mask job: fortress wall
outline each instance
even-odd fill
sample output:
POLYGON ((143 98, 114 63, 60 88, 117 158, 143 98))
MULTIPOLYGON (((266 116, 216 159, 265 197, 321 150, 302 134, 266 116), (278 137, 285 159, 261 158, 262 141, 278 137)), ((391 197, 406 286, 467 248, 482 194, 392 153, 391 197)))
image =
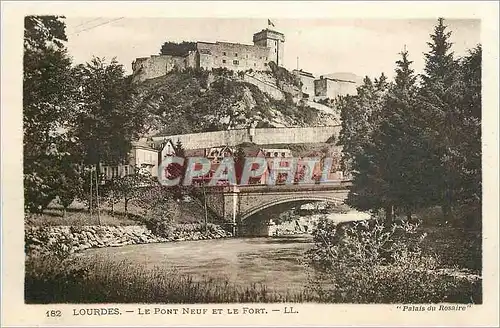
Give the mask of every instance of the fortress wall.
POLYGON ((285 144, 325 142, 333 135, 337 136, 340 131, 340 126, 328 127, 314 127, 292 128, 265 128, 255 129, 255 135, 252 141, 257 144, 277 144, 281 143, 285 144))
POLYGON ((196 51, 192 51, 185 57, 180 56, 164 55, 154 55, 148 58, 139 58, 133 63, 134 81, 142 81, 166 75, 169 72, 173 70, 182 70, 187 67, 198 67, 197 60, 197 55, 196 51))
POLYGON ((170 63, 171 66, 171 56, 151 56, 147 61, 143 63, 144 74, 147 79, 153 78, 165 75, 168 72, 167 67, 170 63))
POLYGON ((314 108, 328 114, 335 115, 338 117, 339 117, 339 112, 338 112, 332 108, 322 104, 309 100, 307 102, 306 100, 306 105, 310 107, 314 108))
POLYGON ((344 81, 335 81, 328 79, 320 79, 314 81, 316 93, 315 91, 315 96, 327 98, 335 99, 339 96, 349 95, 353 95, 357 93, 356 88, 357 85, 355 83, 344 81))
POLYGON ((311 76, 311 77, 303 75, 300 75, 300 80, 302 83, 302 92, 308 94, 309 98, 311 98, 315 96, 315 85, 314 80, 315 78, 311 76))
POLYGON ((171 139, 174 144, 180 139, 185 149, 194 149, 214 147, 227 145, 228 146, 234 146, 246 142, 252 142, 259 145, 274 144, 314 143, 325 142, 333 135, 338 136, 340 130, 340 126, 330 126, 328 127, 315 127, 293 128, 261 128, 255 129, 251 132, 247 129, 241 129, 211 132, 168 136, 154 137, 155 141, 166 139, 171 139))
POLYGON ((278 100, 282 100, 284 99, 284 95, 282 91, 276 86, 248 74, 245 74, 244 79, 244 81, 252 84, 258 87, 261 91, 266 93, 273 97, 274 99, 278 100))
POLYGON ((181 141, 185 149, 194 149, 214 147, 227 145, 232 146, 246 142, 250 142, 250 137, 247 130, 243 129, 239 129, 237 130, 231 130, 200 133, 154 137, 154 141, 166 139, 171 139, 174 144, 179 140, 181 141))
POLYGON ((275 99, 280 100, 284 98, 284 93, 290 93, 295 100, 297 101, 300 97, 301 92, 300 88, 282 81, 277 81, 269 72, 255 71, 250 72, 245 72, 245 81, 253 84, 259 87, 262 91, 266 92, 275 97, 275 99), (266 84, 268 85, 263 85, 263 83, 266 84))
POLYGON ((184 67, 199 68, 198 54, 197 51, 190 51, 186 57, 184 59, 184 67))
POLYGON ((166 55, 155 55, 148 58, 142 58, 139 60, 137 60, 133 63, 134 81, 141 81, 166 75, 167 73, 175 67, 180 65, 180 62, 184 59, 181 57, 177 57, 166 55))
POLYGON ((197 42, 197 50, 200 56, 200 67, 207 69, 218 68, 220 67, 235 71, 242 71, 250 69, 259 70, 266 70, 270 68, 266 65, 269 54, 269 48, 259 46, 231 43, 219 42, 215 43, 201 42, 197 42))

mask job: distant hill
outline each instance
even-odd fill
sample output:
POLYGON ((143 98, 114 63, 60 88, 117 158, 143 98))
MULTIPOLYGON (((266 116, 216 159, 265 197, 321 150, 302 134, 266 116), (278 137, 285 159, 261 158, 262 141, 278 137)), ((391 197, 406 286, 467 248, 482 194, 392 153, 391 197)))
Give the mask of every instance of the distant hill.
POLYGON ((347 81, 352 81, 358 83, 363 82, 363 78, 353 73, 347 72, 336 72, 338 73, 325 74, 324 77, 329 77, 333 79, 337 79, 347 81))
POLYGON ((299 101, 296 94, 292 94, 293 90, 301 90, 297 86, 293 86, 292 75, 281 67, 277 74, 252 72, 252 76, 246 76, 244 72, 236 73, 223 69, 215 69, 211 71, 190 69, 180 72, 171 72, 164 76, 145 81, 135 86, 136 95, 134 105, 147 112, 148 118, 147 128, 149 136, 191 133, 251 127, 297 127, 317 125, 329 125, 338 124, 338 116, 331 111, 324 111, 310 107, 305 102, 299 101), (284 96, 277 97, 262 90, 270 86, 279 89, 277 93, 284 96), (257 80, 265 76, 265 80, 257 80))
POLYGON ((363 80, 363 78, 355 74, 348 72, 337 72, 335 73, 327 74, 323 75, 324 77, 342 80, 348 81, 352 81, 359 85, 362 84, 363 80))

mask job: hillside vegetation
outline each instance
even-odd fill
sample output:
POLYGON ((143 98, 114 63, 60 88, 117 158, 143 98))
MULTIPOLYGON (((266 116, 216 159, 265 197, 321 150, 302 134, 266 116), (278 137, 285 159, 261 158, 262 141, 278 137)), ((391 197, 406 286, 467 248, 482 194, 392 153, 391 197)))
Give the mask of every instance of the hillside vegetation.
MULTIPOLYGON (((294 100, 291 94, 284 91, 285 100, 276 100, 270 95, 261 91, 258 87, 242 80, 243 73, 236 73, 223 69, 215 69, 211 71, 189 69, 181 72, 172 72, 164 76, 148 80, 136 86, 136 98, 135 105, 148 114, 148 135, 162 135, 192 133, 251 127, 297 127, 315 125, 327 125, 335 121, 334 115, 325 113, 294 100)), ((283 85, 283 79, 272 77, 276 79, 278 85, 283 85)))

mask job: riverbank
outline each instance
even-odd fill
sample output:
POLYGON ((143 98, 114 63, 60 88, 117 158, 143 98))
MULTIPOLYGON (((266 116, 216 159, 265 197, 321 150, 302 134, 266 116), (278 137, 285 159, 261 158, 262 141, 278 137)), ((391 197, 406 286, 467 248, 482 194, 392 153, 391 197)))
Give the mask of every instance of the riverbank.
POLYGON ((168 237, 164 237, 156 235, 145 226, 139 225, 117 226, 25 226, 25 251, 27 255, 38 255, 47 253, 55 255, 62 258, 74 253, 93 248, 116 247, 139 244, 159 243, 183 241, 196 240, 204 240, 226 238, 232 237, 231 233, 226 231, 217 225, 210 224, 206 233, 202 224, 185 224, 176 226, 168 237))
MULTIPOLYGON (((306 259, 305 254, 312 244, 310 238, 299 238, 295 236, 274 238, 237 238, 191 242, 146 244, 86 250, 73 255, 62 261, 52 256, 31 257, 26 260, 25 290, 25 301, 30 304, 69 303, 195 303, 311 302, 344 303, 350 301, 322 291, 336 282, 330 278, 326 280, 314 274, 314 270, 305 263, 300 263, 298 259, 306 259)), ((462 276, 440 270, 427 271, 409 270, 391 266, 379 268, 377 275, 363 275, 364 270, 359 271, 360 279, 369 283, 352 302, 363 303, 481 303, 481 278, 473 275, 462 276)))
POLYGON ((26 264, 25 289, 25 303, 30 304, 75 303, 187 303, 246 303, 305 302, 312 301, 316 298, 308 291, 304 291, 280 293, 270 289, 264 284, 247 284, 235 283, 227 279, 216 279, 209 276, 199 280, 191 276, 179 274, 174 268, 157 266, 151 268, 129 261, 115 261, 109 256, 105 257, 92 257, 91 261, 86 257, 73 257, 62 261, 49 257, 27 259, 26 264))
POLYGON ((27 303, 90 303, 101 302, 135 303, 139 302, 172 303, 273 302, 382 303, 470 303, 482 303, 482 292, 480 232, 450 225, 431 220, 419 228, 426 236, 422 245, 422 256, 436 259, 423 267, 413 265, 411 258, 402 265, 382 264, 364 271, 362 266, 345 267, 337 273, 325 277, 312 266, 308 254, 315 242, 311 235, 291 235, 275 237, 229 238, 230 234, 210 223, 210 234, 204 235, 204 224, 180 224, 168 238, 156 236, 144 226, 74 226, 26 227, 26 252, 25 299, 27 303), (334 290, 346 286, 360 291, 346 298, 334 290), (197 240, 196 242, 175 242, 197 240))

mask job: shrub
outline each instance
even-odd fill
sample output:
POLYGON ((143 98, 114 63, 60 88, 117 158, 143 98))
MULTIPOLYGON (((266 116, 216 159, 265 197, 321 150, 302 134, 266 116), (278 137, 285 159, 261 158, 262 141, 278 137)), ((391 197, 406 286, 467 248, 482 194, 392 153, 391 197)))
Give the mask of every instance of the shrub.
POLYGON ((300 88, 301 84, 300 80, 297 76, 290 72, 286 69, 277 65, 275 62, 271 61, 270 63, 269 61, 269 68, 270 66, 272 76, 275 78, 278 83, 284 83, 292 85, 300 88))
POLYGON ((338 225, 323 218, 318 224, 317 229, 314 233, 315 246, 309 254, 311 264, 316 270, 317 274, 310 287, 322 302, 388 303, 481 302, 481 281, 479 277, 467 275, 456 275, 454 271, 439 269, 437 257, 430 255, 423 255, 421 245, 426 236, 418 230, 419 223, 411 223, 407 221, 401 221, 388 228, 382 222, 375 220, 338 225))
POLYGON ((169 237, 171 234, 173 226, 173 222, 177 221, 180 215, 179 204, 175 201, 173 192, 167 188, 160 185, 157 185, 144 191, 137 200, 138 204, 144 209, 145 226, 152 231, 156 236, 169 237))
POLYGON ((25 230, 25 254, 29 257, 38 256, 42 254, 51 254, 54 259, 62 260, 67 258, 71 253, 70 248, 66 243, 62 242, 57 238, 50 234, 49 229, 37 228, 33 227, 25 230))

